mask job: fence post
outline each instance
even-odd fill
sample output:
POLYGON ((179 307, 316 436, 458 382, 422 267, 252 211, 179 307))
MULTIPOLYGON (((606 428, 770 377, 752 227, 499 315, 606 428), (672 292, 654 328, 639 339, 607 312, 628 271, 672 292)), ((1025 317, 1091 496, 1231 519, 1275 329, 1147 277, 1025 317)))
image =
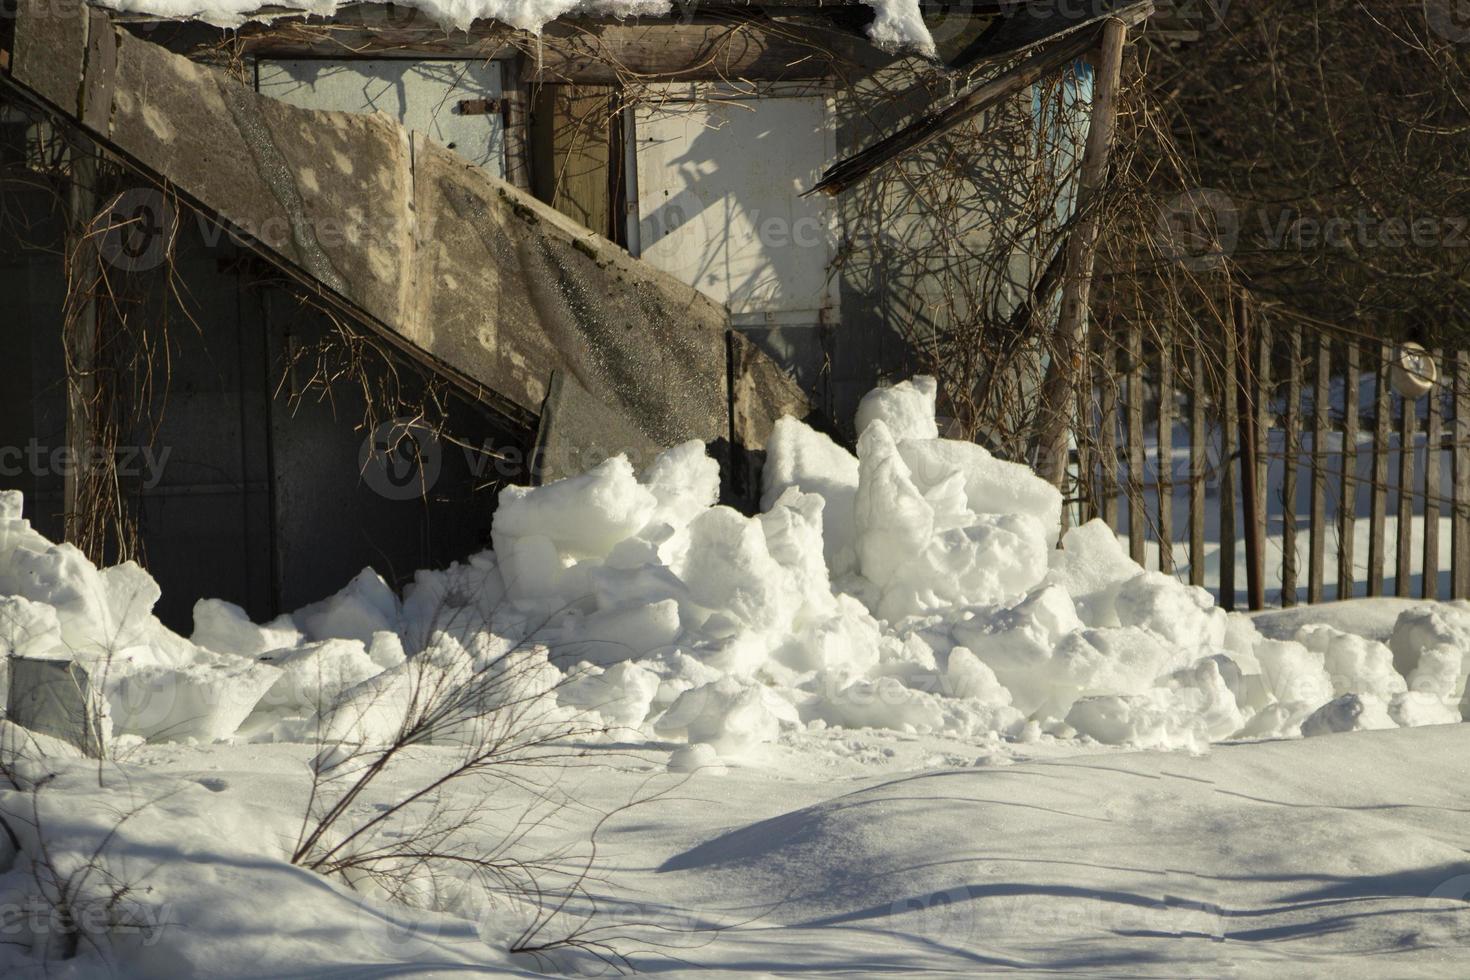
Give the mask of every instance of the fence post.
MULTIPOLYGON (((1428 599, 1438 598, 1440 500, 1442 492, 1442 429, 1441 422, 1443 389, 1438 381, 1431 387, 1428 397, 1426 427, 1426 452, 1424 486, 1424 534, 1423 539, 1421 597, 1428 599)), ((1436 350, 1431 353, 1435 364, 1444 369, 1444 350, 1436 350)))
POLYGON ((1162 572, 1173 574, 1175 568, 1173 552, 1173 488, 1172 484, 1174 409, 1174 390, 1172 337, 1166 336, 1160 339, 1159 366, 1159 385, 1160 389, 1157 455, 1159 513, 1158 517, 1159 555, 1159 567, 1162 572))
POLYGON ((1146 522, 1144 500, 1144 476, 1145 458, 1143 416, 1144 410, 1142 328, 1137 322, 1129 322, 1127 341, 1127 381, 1128 503, 1130 556, 1134 562, 1143 565, 1146 551, 1146 522))
POLYGON ((1454 432, 1453 451, 1452 530, 1452 598, 1470 598, 1470 352, 1456 351, 1453 378, 1454 432))
POLYGON ((1352 598, 1355 587, 1356 443, 1359 429, 1358 406, 1360 379, 1358 346, 1356 341, 1348 340, 1345 351, 1345 378, 1344 431, 1339 516, 1339 543, 1337 599, 1352 598))
POLYGON ((1383 594, 1386 561, 1385 539, 1386 486, 1388 475, 1387 451, 1391 419, 1391 403, 1388 368, 1391 351, 1387 344, 1378 344, 1375 371, 1375 425, 1373 435, 1373 458, 1370 506, 1369 564, 1368 596, 1379 596, 1383 594))
POLYGON ((1116 347, 1108 330, 1097 330, 1100 351, 1101 381, 1099 396, 1099 420, 1097 450, 1100 475, 1098 483, 1100 515, 1109 528, 1116 532, 1118 521, 1117 497, 1119 488, 1116 437, 1118 391, 1116 347))
POLYGON ((1190 422, 1190 471, 1191 475, 1190 494, 1190 584, 1203 587, 1205 583, 1205 483, 1207 472, 1205 412, 1206 383, 1202 345, 1203 339, 1197 329, 1191 351, 1190 422))
POLYGON ((1399 398, 1401 416, 1400 420, 1397 523, 1396 533, 1395 592, 1397 596, 1408 598, 1411 594, 1413 509, 1416 431, 1417 427, 1417 401, 1407 396, 1399 398))
POLYGON ((1294 606, 1297 601, 1296 498, 1300 400, 1302 367, 1301 360, 1301 326, 1294 323, 1289 327, 1286 407, 1283 420, 1284 434, 1284 459, 1282 489, 1283 513, 1282 606, 1294 606))
POLYGON ((1235 595, 1236 491, 1235 461, 1238 421, 1235 393, 1237 388, 1237 365, 1235 337, 1226 337, 1222 347, 1223 377, 1218 402, 1222 410, 1219 502, 1220 514, 1220 558, 1219 603, 1226 611, 1235 609, 1235 595))
POLYGON ((1310 534, 1309 557, 1308 603, 1318 603, 1323 600, 1325 569, 1325 541, 1327 532, 1325 514, 1325 446, 1330 428, 1330 403, 1331 343, 1327 333, 1319 333, 1316 357, 1316 380, 1313 398, 1313 442, 1311 458, 1310 534))
POLYGON ((1237 390, 1239 438, 1241 446, 1241 491, 1245 545, 1247 593, 1249 609, 1256 610, 1264 607, 1263 557, 1264 543, 1264 526, 1257 489, 1258 485, 1256 436, 1257 430, 1257 415, 1254 404, 1253 367, 1255 362, 1251 355, 1252 316, 1247 293, 1242 290, 1235 294, 1232 305, 1235 334, 1234 340, 1239 349, 1237 390))

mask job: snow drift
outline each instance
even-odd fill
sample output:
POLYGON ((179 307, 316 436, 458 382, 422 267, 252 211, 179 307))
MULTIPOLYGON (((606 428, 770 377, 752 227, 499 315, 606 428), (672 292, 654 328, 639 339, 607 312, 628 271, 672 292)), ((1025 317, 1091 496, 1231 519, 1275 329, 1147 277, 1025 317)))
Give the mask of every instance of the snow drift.
POLYGON ((199 602, 191 640, 167 630, 151 613, 159 588, 136 564, 98 570, 73 548, 48 542, 21 520, 19 494, 0 495, 0 654, 70 658, 88 665, 106 695, 115 733, 152 739, 388 739, 401 717, 406 677, 430 664, 445 683, 513 655, 530 696, 556 700, 561 717, 590 718, 615 733, 687 741, 672 766, 717 765, 796 728, 873 727, 957 737, 1084 737, 1116 746, 1197 748, 1216 741, 1458 721, 1470 665, 1470 603, 1432 603, 1403 612, 1388 645, 1318 624, 1302 627, 1292 640, 1264 639, 1246 617, 1217 609, 1208 593, 1132 563, 1111 531, 1098 521, 1070 530, 1057 548, 1061 496, 1025 467, 936 434, 934 381, 921 378, 871 393, 859 407, 857 455, 794 419, 781 419, 768 446, 761 513, 750 517, 718 504, 719 470, 697 442, 669 449, 641 475, 621 456, 548 486, 502 490, 489 551, 443 570, 418 572, 401 597, 369 569, 332 597, 262 626, 218 599, 199 602))
MULTIPOLYGON (((621 17, 666 15, 672 10, 672 0, 397 0, 397 4, 418 10, 447 28, 467 30, 474 21, 490 19, 538 34, 545 24, 564 16, 608 16, 621 17)), ((197 19, 218 27, 235 27, 252 20, 268 21, 293 11, 320 16, 332 16, 346 0, 287 0, 270 4, 259 0, 102 0, 101 5, 120 11, 183 19, 197 19)), ((936 47, 917 0, 863 0, 875 12, 867 34, 876 46, 889 51, 910 50, 933 57, 936 47)))

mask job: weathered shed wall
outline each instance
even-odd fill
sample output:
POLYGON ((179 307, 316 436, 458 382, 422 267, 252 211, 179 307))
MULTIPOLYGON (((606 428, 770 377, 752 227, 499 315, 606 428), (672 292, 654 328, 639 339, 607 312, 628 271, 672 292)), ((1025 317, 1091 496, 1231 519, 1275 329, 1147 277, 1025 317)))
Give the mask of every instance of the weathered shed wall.
POLYGON ((84 20, 30 15, 40 4, 22 3, 11 75, 146 170, 164 177, 185 196, 242 230, 289 267, 319 283, 468 388, 532 416, 540 412, 552 371, 564 371, 646 441, 634 450, 647 451, 688 438, 715 440, 728 433, 726 310, 691 288, 642 263, 529 196, 380 116, 314 112, 271 101, 229 77, 119 30, 98 11, 84 20))

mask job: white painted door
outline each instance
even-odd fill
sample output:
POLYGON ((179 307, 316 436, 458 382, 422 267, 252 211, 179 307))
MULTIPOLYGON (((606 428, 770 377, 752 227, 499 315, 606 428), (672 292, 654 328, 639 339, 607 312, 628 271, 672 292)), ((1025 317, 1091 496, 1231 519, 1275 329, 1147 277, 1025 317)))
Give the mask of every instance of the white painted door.
POLYGON ((505 175, 503 118, 498 107, 502 92, 501 66, 497 62, 435 61, 262 60, 256 65, 259 92, 299 107, 354 112, 383 112, 501 178, 505 175))
POLYGON ((640 257, 729 306, 738 323, 816 324, 833 305, 835 292, 828 278, 834 243, 834 217, 826 197, 801 198, 799 194, 814 184, 835 154, 830 98, 820 94, 715 102, 670 100, 637 108, 633 126, 636 144, 638 237, 640 257))

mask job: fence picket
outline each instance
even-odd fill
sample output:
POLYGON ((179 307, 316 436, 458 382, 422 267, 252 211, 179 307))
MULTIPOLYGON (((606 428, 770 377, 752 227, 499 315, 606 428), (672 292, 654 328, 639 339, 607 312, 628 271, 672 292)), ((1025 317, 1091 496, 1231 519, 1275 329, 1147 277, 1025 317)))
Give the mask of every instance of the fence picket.
POLYGON ((1310 459, 1311 471, 1311 492, 1309 510, 1309 548, 1308 603, 1319 603, 1323 600, 1325 565, 1325 542, 1327 530, 1325 512, 1326 460, 1325 446, 1330 429, 1331 343, 1327 333, 1320 333, 1318 340, 1316 358, 1316 380, 1313 397, 1313 445, 1310 459))
POLYGON ((1100 474, 1100 515, 1109 528, 1117 529, 1117 497, 1119 486, 1117 470, 1118 464, 1116 442, 1117 408, 1117 362, 1115 346, 1105 331, 1100 331, 1101 388, 1099 398, 1100 420, 1098 447, 1100 474))
POLYGON ((1349 340, 1345 349, 1345 391, 1343 425, 1343 443, 1339 511, 1338 517, 1339 539, 1337 599, 1350 598, 1354 592, 1356 573, 1355 564, 1356 476, 1356 447, 1359 423, 1358 418, 1358 397, 1360 380, 1357 342, 1349 340))
POLYGON ((1190 421, 1190 517, 1189 580, 1192 585, 1203 586, 1205 566, 1205 488, 1207 457, 1205 419, 1205 375, 1201 336, 1195 336, 1191 354, 1190 421))
POLYGON ((1269 524, 1268 481, 1270 450, 1270 432, 1274 427, 1272 369, 1272 326, 1266 316, 1257 311, 1254 322, 1257 353, 1256 434, 1256 498, 1261 508, 1263 524, 1269 524))
POLYGON ((1145 457, 1143 417, 1145 400, 1143 369, 1142 334, 1141 326, 1135 321, 1129 325, 1127 341, 1127 438, 1128 472, 1127 491, 1129 522, 1129 546, 1131 559, 1140 565, 1144 563, 1146 550, 1145 485, 1144 473, 1145 457))
POLYGON ((1241 523, 1244 534, 1248 607, 1253 610, 1264 608, 1264 517, 1259 486, 1258 401, 1261 397, 1257 367, 1259 359, 1253 355, 1254 320, 1248 294, 1238 292, 1232 307, 1239 354, 1236 391, 1241 465, 1240 470, 1241 523))
POLYGON ((1375 423, 1373 435, 1373 458, 1370 506, 1369 564, 1368 596, 1379 596, 1383 594, 1386 559, 1385 544, 1386 487, 1388 476, 1388 447, 1391 418, 1391 402, 1388 367, 1391 350, 1385 343, 1377 346, 1374 368, 1375 376, 1375 423))
POLYGON ((1174 407, 1173 350, 1170 341, 1164 339, 1159 346, 1159 380, 1160 400, 1158 410, 1157 470, 1158 476, 1158 504, 1159 570, 1166 573, 1174 573, 1173 544, 1173 503, 1172 484, 1174 407))
POLYGON ((1292 324, 1288 332, 1288 365, 1286 402, 1283 420, 1284 438, 1284 459, 1282 484, 1283 526, 1282 547, 1283 551, 1281 601, 1283 606, 1294 606, 1297 601, 1296 496, 1299 437, 1298 423, 1300 408, 1302 339, 1300 325, 1292 324))
POLYGON ((1237 489, 1235 465, 1238 419, 1236 394, 1238 381, 1237 370, 1236 345, 1233 337, 1226 337, 1223 346, 1221 387, 1218 402, 1222 407, 1219 505, 1220 509, 1219 537, 1220 574, 1218 603, 1225 610, 1235 609, 1236 497, 1237 489))
POLYGON ((1453 421, 1452 560, 1452 598, 1470 598, 1470 352, 1460 350, 1456 353, 1453 377, 1453 421))
MULTIPOLYGON (((1433 600, 1438 597, 1440 497, 1442 490, 1442 389, 1437 383, 1429 392, 1427 405, 1424 492, 1424 531, 1423 540, 1421 597, 1433 600)), ((1434 362, 1438 365, 1444 364, 1444 352, 1436 349, 1433 353, 1434 362)))
POLYGON ((1399 400, 1400 415, 1398 486, 1398 498, 1396 516, 1396 534, 1395 591, 1397 596, 1408 598, 1411 594, 1412 562, 1412 541, 1415 449, 1417 422, 1417 400, 1402 396, 1399 400))

